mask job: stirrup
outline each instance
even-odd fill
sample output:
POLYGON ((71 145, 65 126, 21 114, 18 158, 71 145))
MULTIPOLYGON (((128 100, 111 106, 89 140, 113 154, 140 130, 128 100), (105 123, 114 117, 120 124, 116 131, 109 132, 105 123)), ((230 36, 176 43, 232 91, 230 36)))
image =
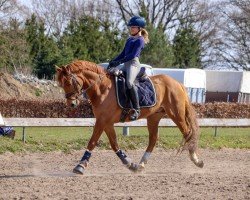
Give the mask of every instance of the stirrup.
POLYGON ((133 112, 130 116, 130 120, 133 121, 138 119, 140 115, 140 110, 138 109, 132 109, 133 112))

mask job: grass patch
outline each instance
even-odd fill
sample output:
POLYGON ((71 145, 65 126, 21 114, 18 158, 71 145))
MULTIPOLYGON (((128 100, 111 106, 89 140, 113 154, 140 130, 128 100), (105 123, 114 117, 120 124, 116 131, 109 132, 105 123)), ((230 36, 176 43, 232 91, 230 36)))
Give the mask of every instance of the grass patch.
POLYGON ((37 88, 35 91, 35 95, 38 97, 40 97, 42 95, 42 91, 41 90, 37 88))
MULTIPOLYGON (((16 128, 17 134, 15 140, 11 140, 2 136, 0 139, 0 153, 3 153, 7 151, 14 152, 40 152, 59 151, 70 152, 70 150, 75 150, 84 149, 87 145, 89 139, 90 139, 93 129, 92 127, 86 128, 67 127, 65 128, 40 127, 38 128, 30 127, 25 129, 26 133, 26 143, 22 143, 22 128, 16 128)), ((226 148, 241 148, 250 149, 250 128, 218 128, 216 137, 214 137, 214 128, 202 128, 199 146, 202 148, 211 148, 215 149, 226 148)), ((130 128, 130 135, 126 137, 122 135, 122 128, 116 128, 120 148, 125 149, 144 149, 147 147, 148 139, 148 133, 146 128, 130 128)), ((177 148, 182 138, 182 136, 177 128, 159 128, 159 133, 160 137, 156 147, 167 149, 177 148)), ((107 138, 104 133, 101 137, 97 148, 102 149, 111 149, 107 138)))

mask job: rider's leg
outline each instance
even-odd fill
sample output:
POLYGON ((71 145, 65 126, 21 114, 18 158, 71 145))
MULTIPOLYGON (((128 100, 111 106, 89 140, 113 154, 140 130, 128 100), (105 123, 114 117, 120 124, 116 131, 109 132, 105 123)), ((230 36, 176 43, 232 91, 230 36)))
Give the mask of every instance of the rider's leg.
POLYGON ((139 60, 140 59, 136 58, 130 61, 126 62, 124 67, 126 71, 127 76, 126 78, 126 82, 128 89, 129 93, 129 97, 132 103, 132 105, 135 110, 135 111, 130 117, 131 120, 136 120, 139 116, 140 112, 139 101, 138 93, 134 84, 136 77, 140 71, 140 65, 139 60))
POLYGON ((129 89, 129 93, 130 99, 132 103, 133 107, 135 111, 135 112, 131 114, 130 118, 131 120, 135 120, 138 119, 139 115, 140 115, 140 111, 139 100, 138 92, 135 86, 134 85, 129 89))

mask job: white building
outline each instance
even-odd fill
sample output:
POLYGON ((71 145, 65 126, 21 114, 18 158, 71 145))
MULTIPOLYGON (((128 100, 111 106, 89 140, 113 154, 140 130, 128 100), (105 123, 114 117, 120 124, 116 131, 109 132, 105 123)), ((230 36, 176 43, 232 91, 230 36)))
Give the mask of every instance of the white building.
POLYGON ((206 77, 207 83, 206 81, 207 88, 206 101, 213 101, 234 102, 250 102, 250 72, 242 71, 226 71, 210 70, 206 70, 206 77))
POLYGON ((199 103, 203 103, 205 102, 206 82, 206 74, 204 70, 194 68, 182 69, 159 68, 158 68, 154 68, 153 71, 154 75, 160 74, 164 74, 169 76, 173 78, 183 84, 186 88, 191 102, 199 103))

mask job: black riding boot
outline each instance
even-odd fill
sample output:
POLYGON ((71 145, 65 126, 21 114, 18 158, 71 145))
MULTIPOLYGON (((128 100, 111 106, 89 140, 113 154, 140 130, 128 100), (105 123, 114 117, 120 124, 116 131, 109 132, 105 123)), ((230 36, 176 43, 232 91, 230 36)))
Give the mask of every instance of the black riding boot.
POLYGON ((133 108, 135 112, 131 114, 130 119, 130 120, 134 121, 132 120, 137 120, 140 114, 139 98, 138 95, 137 91, 135 86, 133 86, 130 90, 129 88, 129 93, 130 99, 132 103, 133 108))

